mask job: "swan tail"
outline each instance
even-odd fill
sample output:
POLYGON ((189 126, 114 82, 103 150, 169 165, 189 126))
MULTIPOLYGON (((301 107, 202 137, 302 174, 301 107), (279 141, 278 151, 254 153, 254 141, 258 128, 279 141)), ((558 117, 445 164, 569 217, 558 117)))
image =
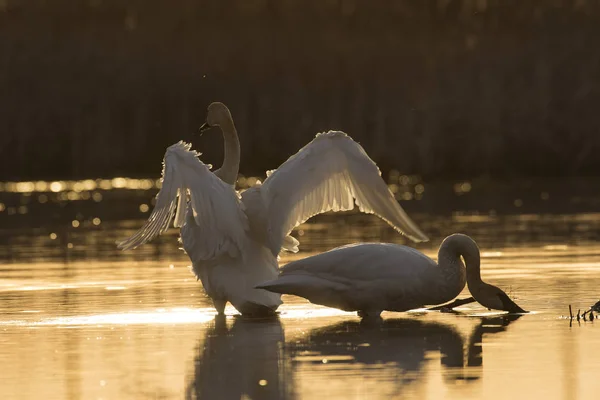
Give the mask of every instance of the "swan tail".
POLYGON ((274 280, 265 282, 255 287, 276 293, 294 295, 305 298, 312 303, 349 311, 357 309, 347 302, 349 288, 343 284, 334 282, 314 276, 302 274, 295 274, 293 275, 284 275, 274 280))

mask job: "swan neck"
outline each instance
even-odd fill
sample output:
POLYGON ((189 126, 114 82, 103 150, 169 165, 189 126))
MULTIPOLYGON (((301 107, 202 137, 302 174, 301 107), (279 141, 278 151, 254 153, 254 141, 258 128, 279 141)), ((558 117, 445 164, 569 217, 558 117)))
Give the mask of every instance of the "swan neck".
POLYGON ((473 294, 473 290, 479 290, 481 286, 480 265, 480 253, 476 243, 472 239, 465 235, 461 234, 453 234, 444 240, 438 252, 438 263, 442 270, 442 275, 444 278, 445 284, 448 289, 448 295, 454 297, 460 294, 466 284, 469 284, 469 289, 473 294))
POLYGON ((225 182, 232 185, 236 183, 239 170, 240 158, 240 144, 237 132, 233 120, 229 119, 220 125, 223 134, 224 142, 224 158, 222 166, 219 171, 219 177, 225 182))
POLYGON ((479 255, 475 256, 471 254, 463 254, 463 258, 465 259, 467 278, 467 284, 471 289, 479 286, 482 282, 480 270, 480 259, 479 255))
POLYGON ((466 284, 465 267, 459 255, 449 249, 445 246, 442 246, 438 253, 438 266, 440 267, 442 280, 439 290, 440 300, 439 298, 439 303, 443 303, 451 300, 460 294, 466 284))
POLYGON ((439 251, 439 260, 444 261, 453 267, 449 269, 462 269, 464 275, 466 271, 466 282, 470 288, 476 288, 482 283, 480 272, 480 254, 478 246, 472 239, 465 235, 455 234, 447 238, 442 244, 439 251), (461 258, 465 260, 463 265, 461 258))

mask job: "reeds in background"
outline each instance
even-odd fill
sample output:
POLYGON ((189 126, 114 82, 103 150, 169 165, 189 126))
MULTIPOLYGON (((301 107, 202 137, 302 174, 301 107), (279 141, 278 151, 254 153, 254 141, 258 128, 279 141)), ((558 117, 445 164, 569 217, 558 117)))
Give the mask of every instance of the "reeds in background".
MULTIPOLYGON (((242 140, 242 173, 254 174, 277 166, 321 130, 340 129, 352 134, 385 171, 392 168, 429 177, 482 177, 598 175, 600 145, 600 3, 596 1, 450 0, 426 1, 310 0, 184 0, 176 1, 68 0, 0 0, 0 180, 158 175, 165 147, 179 139, 192 140, 210 101, 221 100, 230 106, 242 140)), ((193 140, 207 162, 220 163, 222 141, 216 134, 193 140)))

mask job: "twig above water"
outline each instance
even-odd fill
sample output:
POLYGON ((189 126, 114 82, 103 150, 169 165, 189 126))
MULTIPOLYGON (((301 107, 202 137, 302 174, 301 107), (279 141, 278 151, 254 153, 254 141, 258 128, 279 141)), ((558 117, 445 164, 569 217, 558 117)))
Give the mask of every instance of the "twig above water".
POLYGON ((569 312, 570 318, 572 321, 573 317, 572 308, 570 304, 569 307, 569 312))
POLYGON ((577 314, 573 316, 572 307, 569 303, 569 313, 570 327, 574 318, 575 319, 579 322, 580 322, 582 318, 584 322, 585 322, 589 321, 588 320, 593 323, 594 319, 599 318, 594 314, 594 310, 598 312, 596 308, 600 303, 600 301, 593 306, 589 308, 591 309, 586 310, 582 314, 581 309, 578 309, 577 314))

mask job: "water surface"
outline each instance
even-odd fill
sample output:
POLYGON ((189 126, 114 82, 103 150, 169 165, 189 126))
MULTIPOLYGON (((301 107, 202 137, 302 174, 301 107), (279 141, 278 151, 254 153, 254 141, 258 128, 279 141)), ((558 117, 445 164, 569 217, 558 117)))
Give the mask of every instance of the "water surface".
MULTIPOLYGON (((433 241, 415 246, 434 258, 443 236, 458 231, 474 236, 481 248, 484 279, 505 289, 522 307, 535 312, 519 317, 508 317, 473 304, 462 307, 456 315, 436 312, 384 313, 381 324, 362 324, 355 315, 313 305, 298 297, 286 296, 278 319, 257 321, 237 316, 233 308, 228 308, 226 318, 216 318, 210 302, 188 269, 189 260, 178 248, 176 230, 133 252, 117 252, 113 242, 134 232, 143 223, 153 193, 141 190, 98 191, 102 197, 68 200, 50 192, 42 203, 38 194, 2 194, 0 218, 0 395, 4 399, 117 399, 138 398, 161 399, 292 399, 491 398, 594 399, 600 391, 597 375, 600 368, 600 321, 572 323, 562 317, 568 313, 568 305, 583 309, 600 299, 600 215, 589 208, 579 212, 557 203, 540 214, 525 211, 513 197, 504 211, 476 208, 468 197, 453 198, 446 209, 430 210, 425 196, 421 204, 402 203, 431 237, 433 241)), ((374 217, 348 214, 321 216, 300 227, 296 234, 302 243, 300 254, 282 254, 281 263, 356 241, 408 242, 374 217)))

